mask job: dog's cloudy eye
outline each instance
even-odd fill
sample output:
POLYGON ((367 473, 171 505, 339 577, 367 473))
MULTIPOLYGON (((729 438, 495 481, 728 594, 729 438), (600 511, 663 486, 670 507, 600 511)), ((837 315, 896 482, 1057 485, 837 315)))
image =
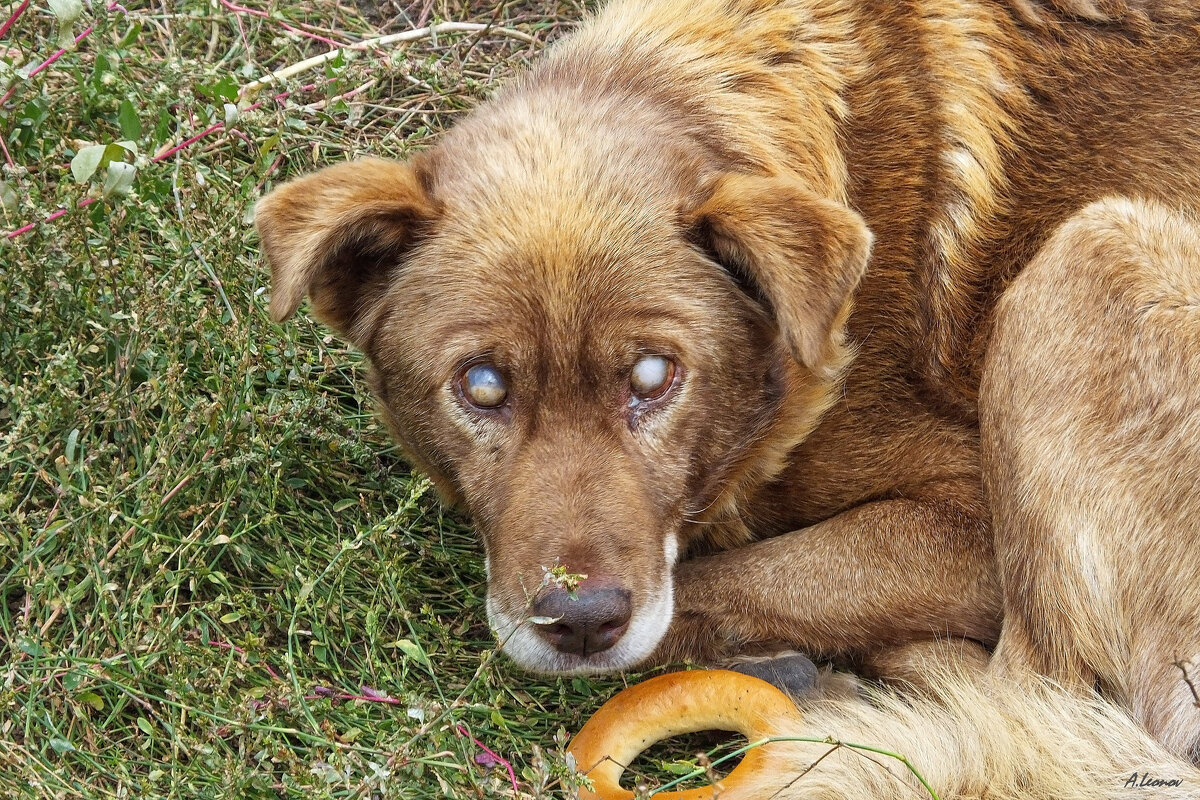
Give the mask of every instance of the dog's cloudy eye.
POLYGON ((507 396, 507 389, 502 375, 494 366, 485 363, 472 366, 464 372, 460 381, 460 387, 463 395, 472 405, 482 408, 489 409, 498 407, 504 402, 507 396))
POLYGON ((666 357, 659 355, 647 355, 640 358, 635 364, 631 373, 630 382, 634 393, 642 400, 651 400, 662 396, 671 385, 675 375, 675 365, 673 361, 666 357))

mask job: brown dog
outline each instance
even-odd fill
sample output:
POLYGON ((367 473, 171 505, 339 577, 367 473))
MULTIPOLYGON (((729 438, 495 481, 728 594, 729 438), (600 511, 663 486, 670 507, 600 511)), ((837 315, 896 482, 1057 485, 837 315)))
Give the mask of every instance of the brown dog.
POLYGON ((370 160, 336 166, 280 187, 258 205, 257 222, 274 277, 272 315, 285 320, 308 294, 315 313, 364 350, 374 366, 373 386, 394 434, 447 500, 467 507, 483 536, 489 573, 488 616, 512 658, 532 670, 597 672, 681 657, 710 661, 789 646, 903 675, 915 647, 941 636, 995 647, 995 674, 1040 674, 1114 697, 1174 753, 1200 757, 1200 709, 1184 674, 1200 678, 1200 237, 1192 216, 1200 207, 1200 14, 1190 2, 1122 0, 867 0, 617 0, 410 164, 370 160))

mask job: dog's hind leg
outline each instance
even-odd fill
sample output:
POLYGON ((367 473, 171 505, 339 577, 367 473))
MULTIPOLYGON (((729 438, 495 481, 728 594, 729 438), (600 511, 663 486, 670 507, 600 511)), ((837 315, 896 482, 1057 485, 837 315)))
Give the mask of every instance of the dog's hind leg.
POLYGON ((1060 228, 1005 293, 997 308, 979 397, 985 485, 993 516, 995 551, 1004 592, 1005 618, 992 669, 1011 674, 1031 669, 1080 688, 1096 687, 1123 703, 1169 750, 1196 758, 1200 755, 1200 642, 1200 228, 1184 214, 1150 202, 1113 198, 1088 206, 1060 228))

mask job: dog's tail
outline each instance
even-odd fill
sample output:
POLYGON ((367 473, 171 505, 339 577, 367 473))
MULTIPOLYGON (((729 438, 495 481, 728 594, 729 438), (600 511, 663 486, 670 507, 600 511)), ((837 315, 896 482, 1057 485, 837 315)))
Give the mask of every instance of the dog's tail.
POLYGON ((622 771, 640 750, 662 737, 711 728, 741 730, 751 741, 760 743, 726 779, 712 788, 657 795, 672 800, 719 797, 723 800, 871 800, 938 798, 945 800, 1177 800, 1200 797, 1200 768, 1169 753, 1118 707, 1097 697, 1074 694, 1040 677, 1004 678, 942 666, 922 675, 922 688, 896 689, 860 684, 850 677, 833 676, 795 709, 785 695, 759 679, 722 670, 675 673, 652 679, 620 692, 588 722, 570 747, 578 765, 594 784, 579 797, 628 800, 635 795, 618 784, 622 771))
POLYGON ((931 797, 930 788, 943 800, 977 798, 992 800, 1113 800, 1131 798, 1170 800, 1200 797, 1200 769, 1170 754, 1118 707, 1095 696, 1078 696, 1032 674, 1017 680, 946 670, 927 676, 923 689, 906 691, 870 688, 804 703, 797 736, 826 737, 843 745, 781 742, 773 748, 772 769, 762 771, 763 784, 747 797, 862 799, 931 797), (875 751, 881 750, 903 757, 913 769, 900 760, 875 751), (876 750, 857 749, 847 744, 866 745, 876 750))

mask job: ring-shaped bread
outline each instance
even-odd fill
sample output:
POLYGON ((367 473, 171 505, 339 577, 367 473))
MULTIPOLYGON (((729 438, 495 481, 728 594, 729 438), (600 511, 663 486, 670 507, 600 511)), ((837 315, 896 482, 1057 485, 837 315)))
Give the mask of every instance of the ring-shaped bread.
MULTIPOLYGON (((797 731, 800 716, 791 699, 771 684, 754 677, 727 670, 693 670, 662 675, 637 684, 618 693, 595 713, 567 748, 575 760, 576 768, 592 779, 593 791, 581 790, 578 796, 584 800, 633 800, 635 793, 619 785, 626 765, 652 744, 670 737, 705 730, 739 731, 750 743, 781 734, 781 728, 797 731)), ((722 800, 749 796, 738 790, 748 788, 755 775, 768 765, 769 745, 748 750, 739 764, 720 782, 722 800)), ((654 794, 655 800, 711 800, 714 794, 713 786, 654 794)))

